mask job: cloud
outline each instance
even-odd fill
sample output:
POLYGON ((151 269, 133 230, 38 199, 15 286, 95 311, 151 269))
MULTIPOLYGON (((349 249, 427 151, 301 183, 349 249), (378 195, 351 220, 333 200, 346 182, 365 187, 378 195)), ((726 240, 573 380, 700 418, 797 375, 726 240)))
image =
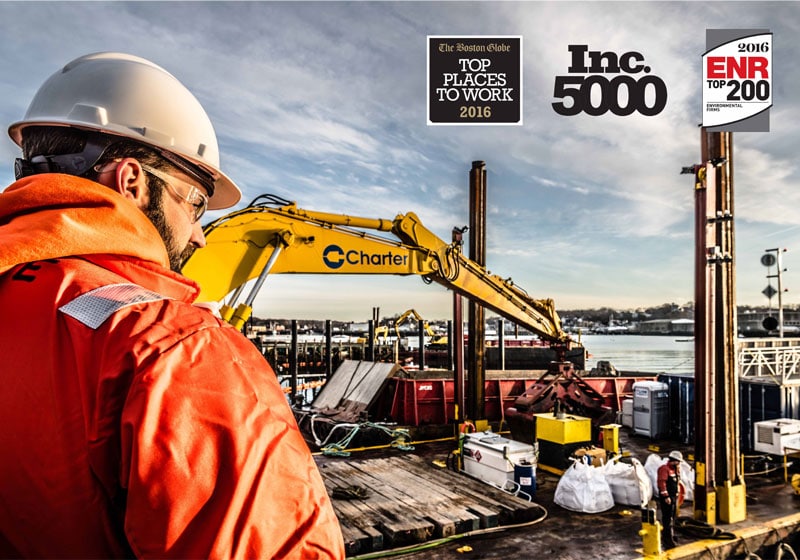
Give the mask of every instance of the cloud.
MULTIPOLYGON (((319 2, 36 2, 4 2, 0 4, 0 92, 4 100, 0 114, 7 124, 20 118, 38 85, 70 59, 95 50, 122 50, 150 58, 182 79, 204 104, 219 134, 223 166, 244 190, 243 203, 262 193, 274 193, 309 209, 369 217, 393 218, 398 213, 415 212, 437 236, 449 241, 452 228, 469 224, 468 174, 472 161, 485 160, 488 174, 487 259, 492 268, 538 297, 553 297, 558 305, 635 307, 693 298, 693 179, 678 172, 700 160, 700 62, 707 28, 767 27, 775 33, 772 132, 734 135, 737 244, 743 254, 738 286, 752 293, 763 281, 762 270, 749 266, 765 243, 799 242, 797 143, 796 121, 800 120, 798 46, 791 40, 800 30, 800 16, 793 3, 777 2, 319 2), (524 48, 524 126, 512 127, 427 127, 426 122, 426 35, 522 35, 524 48), (590 50, 619 53, 637 50, 668 87, 668 104, 659 116, 560 116, 552 109, 555 76, 568 73, 570 44, 586 44, 590 50)), ((267 314, 288 302, 310 319, 316 312, 364 317, 373 304, 397 312, 429 302, 425 317, 445 316, 451 308, 446 292, 392 278, 354 279, 288 276, 267 284, 275 290, 259 298, 256 314, 267 314), (318 287, 344 283, 335 293, 318 287)), ((15 149, 8 140, 0 148, 9 182, 15 149)))

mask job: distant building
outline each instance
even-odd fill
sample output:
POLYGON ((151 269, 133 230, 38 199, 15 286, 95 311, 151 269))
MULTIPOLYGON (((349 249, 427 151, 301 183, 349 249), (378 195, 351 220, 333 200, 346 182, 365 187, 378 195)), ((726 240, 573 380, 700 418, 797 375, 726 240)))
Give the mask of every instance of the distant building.
MULTIPOLYGON (((765 318, 772 317, 777 321, 779 314, 778 309, 748 309, 746 310, 740 310, 737 316, 739 334, 746 337, 757 337, 774 336, 778 334, 779 330, 767 331, 763 324, 765 318)), ((783 313, 784 333, 785 336, 794 337, 800 335, 800 310, 794 309, 784 309, 783 313)))
POLYGON ((692 336, 694 333, 694 320, 690 319, 657 319, 640 322, 638 329, 639 334, 660 335, 677 335, 692 336))

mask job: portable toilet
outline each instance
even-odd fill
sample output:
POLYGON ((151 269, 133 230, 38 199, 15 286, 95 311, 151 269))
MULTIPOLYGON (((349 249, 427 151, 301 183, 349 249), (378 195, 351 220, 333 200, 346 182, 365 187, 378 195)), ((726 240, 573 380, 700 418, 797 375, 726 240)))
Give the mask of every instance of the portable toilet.
POLYGON ((633 384, 633 433, 643 435, 655 439, 667 436, 669 432, 669 392, 667 383, 655 381, 642 381, 633 384))

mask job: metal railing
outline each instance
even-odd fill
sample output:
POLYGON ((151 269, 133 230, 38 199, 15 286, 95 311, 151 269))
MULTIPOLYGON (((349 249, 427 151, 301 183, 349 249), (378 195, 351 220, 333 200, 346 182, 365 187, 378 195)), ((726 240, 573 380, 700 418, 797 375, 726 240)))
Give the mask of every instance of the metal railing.
POLYGON ((779 385, 800 385, 800 338, 759 338, 739 340, 737 345, 740 377, 745 378, 771 379, 775 383, 779 385))

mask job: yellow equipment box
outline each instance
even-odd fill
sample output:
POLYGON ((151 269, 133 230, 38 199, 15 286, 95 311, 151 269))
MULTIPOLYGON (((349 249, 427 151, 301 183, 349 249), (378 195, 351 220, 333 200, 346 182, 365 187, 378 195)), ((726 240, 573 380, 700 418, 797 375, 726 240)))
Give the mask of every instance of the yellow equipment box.
POLYGON ((566 414, 561 417, 557 417, 550 413, 542 413, 533 415, 536 417, 536 439, 562 444, 591 441, 591 419, 571 414, 566 414))
POLYGON ((619 428, 622 427, 618 424, 608 424, 600 426, 603 434, 603 448, 607 451, 613 454, 618 454, 620 450, 619 445, 619 428))

